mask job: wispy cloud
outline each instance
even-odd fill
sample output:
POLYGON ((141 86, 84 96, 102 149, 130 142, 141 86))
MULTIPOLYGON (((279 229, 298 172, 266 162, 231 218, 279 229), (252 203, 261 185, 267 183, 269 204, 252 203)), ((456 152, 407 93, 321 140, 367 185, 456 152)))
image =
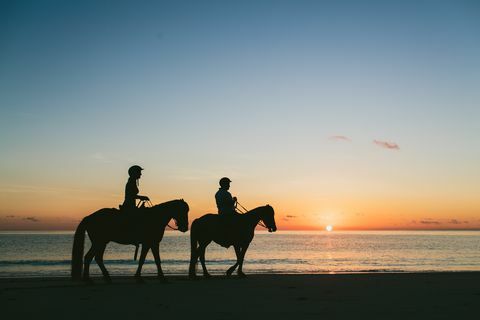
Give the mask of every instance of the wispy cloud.
POLYGON ((333 141, 346 141, 350 142, 352 140, 349 137, 341 135, 333 135, 335 136, 330 136, 329 139, 333 141))
POLYGON ((26 220, 34 222, 40 222, 38 221, 40 220, 35 217, 26 217, 22 219, 25 220, 26 220))
MULTIPOLYGON (((418 223, 425 224, 440 224, 440 221, 439 220, 435 220, 430 218, 425 218, 425 219, 418 221, 418 223)), ((412 220, 413 223, 417 223, 417 221, 416 220, 412 220)))
POLYGON ((373 140, 373 143, 382 148, 394 150, 399 150, 400 148, 398 144, 393 142, 383 141, 377 140, 373 140))
POLYGON ((439 225, 440 223, 439 221, 423 220, 420 221, 421 224, 434 225, 439 225))
POLYGON ((467 224, 470 222, 466 221, 461 221, 456 219, 452 219, 448 221, 448 223, 453 224, 467 224))
POLYGON ((419 221, 415 220, 411 220, 411 222, 409 223, 416 224, 433 225, 437 225, 444 224, 442 225, 451 224, 456 225, 465 224, 469 224, 469 221, 464 221, 456 219, 442 219, 438 220, 430 218, 425 218, 419 221))
POLYGON ((282 219, 285 221, 289 221, 296 218, 298 217, 295 215, 287 215, 282 219))
POLYGON ((106 163, 112 163, 112 160, 110 159, 102 153, 101 152, 97 152, 95 153, 90 155, 89 158, 99 162, 106 163))

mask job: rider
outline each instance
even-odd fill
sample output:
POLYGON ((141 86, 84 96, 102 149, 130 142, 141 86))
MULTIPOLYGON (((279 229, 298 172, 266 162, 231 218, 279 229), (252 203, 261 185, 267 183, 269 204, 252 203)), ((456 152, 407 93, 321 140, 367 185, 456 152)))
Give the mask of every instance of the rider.
POLYGON ((215 197, 218 210, 218 214, 225 216, 232 216, 236 213, 235 206, 237 201, 237 197, 233 197, 229 191, 231 179, 224 177, 219 180, 220 187, 218 191, 216 192, 215 197))
POLYGON ((123 210, 133 210, 137 208, 136 203, 137 198, 142 201, 149 201, 149 198, 146 196, 138 195, 139 190, 138 187, 138 180, 140 179, 143 168, 137 165, 135 165, 130 167, 128 171, 129 177, 125 189, 125 199, 121 208, 123 210))

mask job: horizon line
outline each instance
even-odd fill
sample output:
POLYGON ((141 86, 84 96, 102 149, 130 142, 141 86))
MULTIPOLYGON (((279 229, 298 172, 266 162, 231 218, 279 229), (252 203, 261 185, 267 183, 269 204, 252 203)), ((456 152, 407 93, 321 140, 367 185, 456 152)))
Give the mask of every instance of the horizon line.
MULTIPOLYGON (((342 229, 334 229, 331 231, 327 231, 324 227, 319 229, 277 229, 277 231, 305 231, 314 232, 318 231, 325 232, 338 232, 353 231, 351 232, 360 231, 480 231, 480 228, 446 228, 426 229, 388 228, 375 228, 367 229, 369 228, 359 229, 354 229, 350 228, 342 229)), ((48 232, 52 231, 61 232, 73 232, 77 229, 0 229, 0 232, 48 232)), ((169 230, 165 229, 166 232, 173 232, 176 230, 169 230)), ((263 229, 259 229, 261 230, 256 231, 263 231, 263 229)))

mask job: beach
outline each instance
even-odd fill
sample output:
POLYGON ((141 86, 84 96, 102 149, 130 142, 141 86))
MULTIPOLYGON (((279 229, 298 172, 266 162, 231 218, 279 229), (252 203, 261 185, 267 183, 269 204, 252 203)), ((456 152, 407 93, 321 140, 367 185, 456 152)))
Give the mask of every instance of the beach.
POLYGON ((132 277, 113 277, 113 284, 107 284, 100 278, 94 278, 94 284, 73 282, 67 278, 0 278, 0 295, 3 319, 11 317, 23 319, 35 317, 48 318, 84 319, 88 317, 99 318, 155 317, 185 319, 197 318, 202 319, 345 319, 349 318, 390 319, 467 319, 475 315, 480 298, 480 272, 444 272, 439 273, 374 273, 352 274, 291 274, 251 275, 245 278, 217 276, 207 279, 190 280, 183 276, 170 276, 167 283, 162 283, 154 277, 146 277, 143 284, 136 283, 132 277))

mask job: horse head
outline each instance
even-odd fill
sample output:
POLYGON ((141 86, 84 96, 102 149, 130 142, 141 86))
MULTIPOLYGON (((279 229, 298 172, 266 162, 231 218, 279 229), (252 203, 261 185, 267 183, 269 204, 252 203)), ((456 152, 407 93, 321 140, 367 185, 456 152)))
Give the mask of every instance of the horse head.
POLYGON ((184 232, 188 231, 188 215, 189 207, 187 203, 182 199, 176 201, 176 206, 177 206, 176 210, 175 210, 172 218, 173 218, 176 224, 179 231, 184 232))
POLYGON ((271 206, 267 204, 264 208, 261 215, 261 219, 267 228, 269 232, 275 232, 277 229, 274 216, 274 210, 271 206))

